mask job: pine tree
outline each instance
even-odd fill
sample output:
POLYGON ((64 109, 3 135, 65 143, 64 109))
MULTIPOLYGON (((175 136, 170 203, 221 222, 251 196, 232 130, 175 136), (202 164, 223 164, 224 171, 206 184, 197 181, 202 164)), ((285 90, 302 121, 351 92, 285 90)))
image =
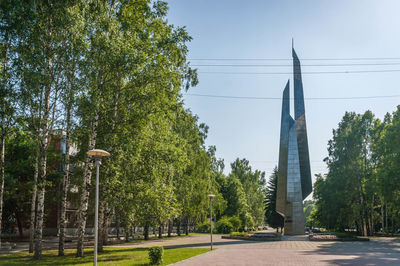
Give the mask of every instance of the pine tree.
POLYGON ((278 213, 276 211, 276 207, 277 187, 278 175, 278 171, 277 167, 275 167, 273 173, 270 177, 270 179, 268 183, 268 188, 265 194, 265 198, 266 210, 265 214, 267 223, 272 227, 278 230, 278 228, 283 228, 284 224, 284 220, 282 216, 278 213))

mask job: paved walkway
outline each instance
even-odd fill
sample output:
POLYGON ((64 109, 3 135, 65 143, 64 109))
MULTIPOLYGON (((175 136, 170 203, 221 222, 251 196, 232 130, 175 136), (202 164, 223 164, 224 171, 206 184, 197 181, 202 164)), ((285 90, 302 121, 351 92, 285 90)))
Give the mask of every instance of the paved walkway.
MULTIPOLYGON (((304 236, 288 237, 284 237, 282 241, 271 242, 249 241, 222 239, 219 235, 213 237, 215 250, 174 264, 175 265, 263 265, 360 265, 400 265, 400 239, 388 238, 377 238, 367 242, 311 242, 304 236)), ((143 243, 120 245, 124 246, 147 247, 157 245, 164 246, 164 248, 193 247, 209 247, 209 236, 205 235, 195 235, 193 236, 163 240, 159 240, 143 243)))
MULTIPOLYGON (((177 263, 175 265, 273 265, 342 265, 400 265, 400 238, 373 238, 368 242, 309 242, 307 236, 283 237, 282 241, 266 242, 222 239, 220 235, 213 236, 215 250, 188 259, 177 263)), ((162 246, 165 248, 181 248, 185 247, 202 248, 209 248, 210 239, 209 235, 193 235, 189 236, 149 241, 138 243, 131 243, 116 245, 112 245, 115 247, 139 247, 162 246)), ((56 244, 49 241, 44 245, 49 248, 56 244)), ((76 244, 68 243, 75 247, 76 244)))
POLYGON ((220 242, 217 250, 177 263, 176 265, 297 265, 396 265, 400 265, 400 245, 399 241, 385 240, 375 240, 368 242, 316 242, 292 240, 288 237, 286 240, 278 242, 247 242, 224 243, 220 242))

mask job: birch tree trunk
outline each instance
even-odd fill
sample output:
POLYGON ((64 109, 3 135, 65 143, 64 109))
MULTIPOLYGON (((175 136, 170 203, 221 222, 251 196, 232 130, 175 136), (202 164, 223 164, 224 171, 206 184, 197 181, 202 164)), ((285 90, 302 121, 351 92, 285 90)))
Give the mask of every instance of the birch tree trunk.
POLYGON ((177 221, 177 235, 180 236, 181 236, 181 216, 180 216, 177 221))
MULTIPOLYGON (((107 204, 106 193, 108 186, 107 182, 103 182, 103 184, 100 184, 100 196, 99 211, 98 242, 98 250, 99 252, 103 252, 103 246, 107 244, 108 240, 108 232, 107 234, 109 223, 109 215, 106 215, 107 204)), ((114 100, 114 107, 113 114, 112 125, 111 127, 113 133, 114 131, 116 126, 118 106, 119 93, 117 90, 114 100)), ((112 154, 112 147, 109 147, 109 149, 112 154)), ((118 229, 119 231, 119 225, 118 227, 117 231, 118 229)), ((119 232, 116 233, 119 234, 119 232)), ((119 240, 119 235, 118 238, 119 240)))
MULTIPOLYGON (((32 191, 31 206, 30 223, 30 227, 29 231, 30 231, 29 253, 34 253, 34 239, 35 229, 36 217, 37 195, 37 186, 39 173, 40 169, 39 165, 40 161, 40 153, 41 155, 40 146, 40 138, 39 133, 41 126, 41 112, 43 96, 43 88, 41 88, 40 95, 39 105, 38 120, 37 118, 38 123, 35 128, 36 138, 36 150, 34 170, 33 184, 32 191)), ((33 106, 31 103, 31 109, 32 117, 31 115, 32 125, 36 124, 33 110, 33 106)))
POLYGON ((43 119, 42 135, 40 143, 40 175, 38 180, 37 189, 38 187, 37 204, 36 226, 35 231, 35 250, 34 259, 41 259, 42 253, 42 236, 43 224, 44 206, 45 188, 46 180, 47 154, 49 135, 49 123, 50 101, 50 92, 52 86, 48 85, 45 91, 43 119))
POLYGON ((371 205, 370 209, 369 218, 370 236, 373 236, 374 234, 374 223, 373 219, 374 207, 374 200, 375 198, 373 194, 372 199, 371 205))
POLYGON ((1 124, 2 122, 1 129, 1 146, 0 151, 1 149, 0 156, 0 248, 1 246, 1 231, 2 227, 3 201, 4 188, 5 174, 5 127, 5 119, 4 115, 5 111, 5 106, 3 106, 3 114, 1 124))
POLYGON ((61 201, 60 221, 59 226, 59 246, 58 255, 63 257, 64 253, 65 238, 66 220, 66 216, 67 198, 69 186, 70 159, 70 138, 71 108, 70 104, 67 108, 67 114, 66 118, 67 122, 66 129, 65 143, 66 147, 64 176, 63 177, 63 183, 61 201))
POLYGON ((158 229, 158 238, 161 239, 162 237, 162 225, 161 223, 158 229))
MULTIPOLYGON (((99 210, 99 218, 98 239, 98 252, 103 252, 103 238, 104 238, 103 234, 106 221, 105 220, 105 203, 103 199, 100 203, 99 210)), ((100 191, 101 191, 103 195, 104 189, 102 185, 100 191)))
POLYGON ((368 218, 369 232, 370 234, 368 235, 372 236, 373 234, 373 227, 372 216, 371 214, 368 218))
POLYGON ((385 234, 388 234, 388 215, 387 206, 387 202, 385 205, 385 234))
POLYGON ((146 240, 150 239, 149 238, 149 224, 146 222, 144 226, 144 230, 143 232, 145 241, 146 240))
POLYGON ((358 184, 359 189, 359 193, 361 209, 361 226, 362 234, 363 236, 367 236, 368 232, 367 231, 367 220, 366 211, 365 196, 363 192, 362 183, 360 173, 358 166, 357 165, 358 184))
POLYGON ((129 228, 127 225, 125 228, 125 242, 129 242, 129 228))
POLYGON ((362 212, 362 216, 361 214, 362 218, 361 220, 362 224, 362 232, 363 236, 367 236, 368 235, 367 226, 367 219, 365 209, 365 204, 363 199, 363 195, 361 194, 360 193, 360 197, 362 212))
MULTIPOLYGON (((85 162, 85 164, 81 196, 80 202, 80 206, 78 216, 78 226, 77 257, 84 257, 84 241, 86 226, 89 195, 91 184, 91 179, 93 167, 93 164, 90 159, 87 155, 85 162)), ((92 130, 89 141, 88 150, 94 149, 95 147, 97 134, 98 118, 99 120, 98 108, 96 108, 94 120, 92 126, 92 130)))
POLYGON ((171 237, 173 224, 172 225, 172 221, 171 218, 168 222, 168 237, 171 237))
POLYGON ((382 229, 382 233, 385 233, 385 227, 384 212, 384 203, 382 199, 381 202, 381 219, 382 229))
POLYGON ((8 101, 7 97, 10 96, 7 92, 9 88, 7 84, 9 78, 7 77, 9 56, 8 57, 9 51, 9 36, 8 32, 10 28, 8 24, 4 23, 8 25, 2 30, 5 30, 5 34, 2 45, 4 49, 2 50, 4 57, 2 63, 2 73, 1 84, 3 85, 1 89, 5 92, 0 96, 2 96, 0 104, 1 104, 1 133, 0 162, 0 249, 1 247, 1 237, 2 225, 3 203, 4 188, 5 176, 5 141, 7 132, 6 132, 9 125, 9 122, 7 118, 10 118, 10 110, 6 107, 8 101))
POLYGON ((119 235, 120 231, 120 216, 119 214, 115 215, 117 216, 116 219, 117 219, 116 224, 116 230, 117 236, 117 240, 120 240, 120 233, 119 235))
POLYGON ((189 229, 190 223, 189 225, 190 221, 189 217, 186 218, 185 233, 187 235, 189 235, 189 229))
POLYGON ((104 213, 105 219, 104 217, 104 222, 102 230, 102 243, 103 245, 107 245, 108 243, 108 227, 110 226, 111 220, 112 212, 108 212, 107 210, 108 206, 106 202, 105 204, 104 213))
POLYGON ((32 194, 31 204, 30 225, 30 230, 29 228, 30 236, 29 249, 29 253, 33 253, 34 247, 34 232, 35 228, 36 208, 37 188, 37 182, 39 170, 39 163, 40 149, 38 144, 37 143, 36 152, 35 162, 34 175, 33 185, 32 194))
POLYGON ((391 218, 392 224, 392 231, 391 235, 393 238, 396 229, 395 228, 395 223, 394 216, 393 214, 391 218))

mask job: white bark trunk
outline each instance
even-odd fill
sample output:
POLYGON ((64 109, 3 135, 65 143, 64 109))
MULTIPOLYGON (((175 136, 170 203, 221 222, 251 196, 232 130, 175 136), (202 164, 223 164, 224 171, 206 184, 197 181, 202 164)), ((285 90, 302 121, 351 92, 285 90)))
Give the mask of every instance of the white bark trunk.
POLYGON ((50 102, 50 93, 51 87, 47 86, 45 93, 45 101, 43 120, 42 135, 40 143, 40 174, 37 185, 38 190, 37 199, 36 227, 35 230, 35 252, 34 259, 41 259, 42 253, 42 236, 43 224, 44 206, 45 192, 47 160, 47 153, 49 137, 49 124, 50 102))
POLYGON ((40 152, 39 145, 37 145, 36 150, 35 164, 34 175, 31 204, 30 226, 29 232, 30 232, 29 253, 33 253, 34 247, 34 232, 35 228, 36 208, 37 188, 37 182, 39 170, 39 160, 40 152))
MULTIPOLYGON (((98 250, 99 252, 103 252, 103 233, 105 225, 105 202, 103 199, 100 203, 99 210, 99 217, 98 238, 98 250)), ((104 185, 100 188, 101 194, 99 195, 104 195, 104 185)))
POLYGON ((66 222, 66 216, 67 198, 69 186, 69 182, 70 160, 70 154, 69 156, 70 150, 70 108, 67 112, 67 124, 65 140, 66 149, 65 160, 65 165, 63 181, 63 185, 61 201, 60 221, 59 226, 59 250, 58 255, 63 257, 64 253, 65 236, 66 222))
MULTIPOLYGON (((1 237, 2 225, 3 203, 4 188, 5 176, 5 149, 6 127, 6 103, 7 99, 3 98, 2 100, 3 104, 1 112, 1 136, 0 159, 0 249, 1 247, 1 237)), ((3 71, 7 73, 8 67, 8 50, 9 42, 8 33, 6 30, 5 36, 5 40, 4 45, 5 51, 4 56, 5 54, 3 63, 2 61, 3 67, 3 71)), ((4 82, 5 88, 6 86, 4 82)), ((6 88, 3 89, 6 90, 6 88)))
MULTIPOLYGON (((84 257, 84 241, 86 225, 87 217, 88 202, 89 198, 89 192, 91 184, 91 179, 93 167, 93 164, 90 159, 87 155, 85 162, 85 167, 84 171, 83 182, 81 190, 81 195, 80 206, 78 216, 78 228, 77 257, 84 257)), ((98 116, 98 112, 96 109, 96 112, 89 141, 88 150, 94 149, 95 148, 97 132, 98 121, 99 117, 98 116)))
MULTIPOLYGON (((3 207, 3 197, 4 191, 5 171, 5 119, 3 114, 1 129, 2 127, 1 138, 1 146, 0 151, 1 149, 0 156, 0 248, 1 246, 1 235, 3 207)), ((5 107, 3 107, 3 111, 5 111, 5 107)))

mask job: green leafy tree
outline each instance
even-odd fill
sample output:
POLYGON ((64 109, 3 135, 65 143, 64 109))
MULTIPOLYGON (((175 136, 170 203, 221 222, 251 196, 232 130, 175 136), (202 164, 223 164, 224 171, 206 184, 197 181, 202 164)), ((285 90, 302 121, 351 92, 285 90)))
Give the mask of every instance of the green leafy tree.
POLYGON ((398 206, 400 201, 399 193, 400 189, 399 182, 399 178, 400 168, 398 162, 400 155, 400 140, 399 136, 400 128, 400 109, 399 105, 392 115, 388 114, 385 117, 382 123, 376 125, 376 129, 374 137, 374 142, 375 144, 372 148, 372 155, 376 162, 376 170, 375 174, 376 178, 377 198, 379 200, 376 207, 380 208, 380 218, 381 227, 386 234, 391 230, 392 235, 397 229, 400 223, 398 206))
POLYGON ((314 210, 315 206, 314 205, 314 201, 312 200, 305 200, 303 203, 303 207, 306 224, 306 226, 312 228, 313 226, 314 221, 313 220, 313 216, 311 215, 314 210))
POLYGON ((246 203, 246 195, 243 189, 243 187, 239 179, 235 175, 231 174, 223 180, 220 191, 227 202, 227 207, 224 213, 228 216, 233 216, 244 217, 248 211, 248 207, 246 203))
MULTIPOLYGON (((13 83, 13 63, 15 59, 13 51, 14 50, 13 43, 15 36, 15 31, 14 27, 18 27, 18 23, 15 18, 16 8, 12 8, 13 4, 11 1, 3 1, 0 5, 0 83, 0 159, 0 232, 2 227, 3 207, 4 190, 5 180, 5 168, 6 140, 9 134, 10 128, 14 122, 15 108, 15 95, 13 83)), ((1 246, 1 231, 0 233, 0 248, 1 246)))
POLYGON ((18 13, 18 18, 21 19, 21 28, 16 39, 16 71, 19 75, 21 94, 20 92, 21 108, 27 107, 30 112, 33 119, 32 127, 37 138, 38 144, 38 162, 36 215, 35 240, 35 259, 40 259, 42 254, 42 237, 45 207, 45 200, 46 182, 48 175, 48 153, 50 138, 56 117, 57 105, 60 92, 60 71, 63 61, 65 43, 64 40, 65 32, 71 25, 66 17, 65 9, 74 4, 70 2, 48 1, 43 2, 31 2, 21 5, 17 5, 15 9, 18 13))
POLYGON ((262 225, 264 221, 265 212, 264 199, 266 180, 265 179, 265 173, 257 170, 253 172, 248 160, 244 159, 241 160, 237 159, 231 164, 232 174, 238 177, 243 187, 245 194, 246 199, 247 211, 251 216, 253 221, 255 225, 262 225))
POLYGON ((232 225, 233 229, 233 231, 238 231, 242 224, 240 218, 236 216, 231 216, 233 217, 229 217, 229 221, 232 225))
MULTIPOLYGON (((329 156, 324 160, 328 163, 329 173, 325 176, 318 175, 314 187, 315 209, 312 215, 314 221, 327 228, 343 231, 348 228, 356 228, 359 234, 366 235, 372 235, 379 223, 385 229, 384 209, 388 209, 388 203, 393 201, 390 195, 398 189, 394 183, 391 187, 385 173, 395 169, 391 163, 385 160, 387 154, 392 154, 388 149, 396 147, 395 136, 390 136, 390 147, 385 145, 385 137, 387 129, 391 127, 390 115, 386 115, 383 123, 369 111, 362 114, 346 113, 339 124, 338 128, 333 131, 333 137, 328 144, 329 156)), ((390 217, 395 217, 395 213, 389 213, 390 217)), ((394 211, 389 204, 389 210, 394 211)), ((394 218, 392 225, 396 222, 394 218)))

